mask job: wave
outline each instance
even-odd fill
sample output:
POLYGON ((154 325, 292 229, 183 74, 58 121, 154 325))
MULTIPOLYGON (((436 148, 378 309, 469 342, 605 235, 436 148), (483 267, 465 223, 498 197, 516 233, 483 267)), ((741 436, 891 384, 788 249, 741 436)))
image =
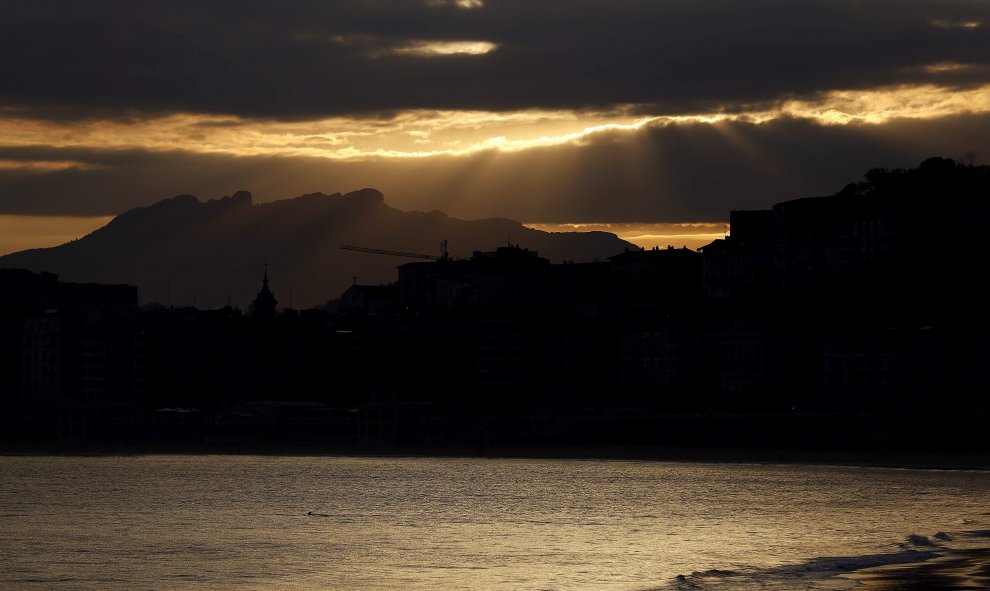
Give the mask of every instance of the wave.
POLYGON ((980 530, 970 530, 961 534, 967 537, 974 538, 990 538, 990 529, 982 529, 980 530))
POLYGON ((938 532, 930 536, 915 534, 907 535, 903 542, 895 544, 897 551, 851 556, 833 556, 812 558, 799 563, 763 568, 710 569, 678 575, 666 585, 656 587, 651 591, 672 591, 705 590, 710 591, 760 589, 766 590, 821 589, 853 588, 856 584, 851 576, 866 570, 880 567, 926 563, 932 559, 956 553, 961 559, 983 560, 990 552, 957 551, 949 543, 955 541, 968 541, 971 548, 973 541, 985 546, 982 541, 990 538, 990 530, 972 530, 956 533, 938 532))
MULTIPOLYGON (((901 544, 902 547, 910 546, 927 547, 938 547, 937 543, 932 541, 929 537, 922 535, 912 534, 907 537, 907 544, 901 544)), ((944 532, 939 532, 945 535, 944 532)))

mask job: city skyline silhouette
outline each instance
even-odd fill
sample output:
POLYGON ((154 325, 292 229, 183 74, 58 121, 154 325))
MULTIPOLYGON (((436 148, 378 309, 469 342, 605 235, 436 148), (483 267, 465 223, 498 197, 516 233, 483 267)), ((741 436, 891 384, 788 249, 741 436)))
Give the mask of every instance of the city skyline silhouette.
MULTIPOLYGON (((968 287, 986 249, 978 239, 951 242, 957 236, 973 236, 988 207, 980 198, 990 183, 989 168, 934 157, 909 170, 875 170, 831 196, 781 202, 766 210, 732 211, 730 233, 699 249, 624 247, 612 256, 556 262, 513 242, 463 258, 346 246, 333 252, 392 265, 394 281, 372 284, 341 276, 351 284, 316 306, 292 306, 294 295, 269 278, 269 263, 255 269, 250 306, 201 308, 188 301, 138 303, 138 287, 61 281, 53 274, 5 269, 5 403, 11 433, 59 440, 312 441, 334 445, 463 446, 478 450, 516 445, 704 445, 809 449, 926 449, 986 450, 988 443, 978 424, 987 412, 988 313, 981 295, 968 287), (916 432, 940 430, 939 441, 915 440, 916 432), (945 195, 936 209, 926 199, 935 192, 945 195)), ((347 196, 312 196, 300 203, 342 214, 408 216, 385 207, 378 192, 347 196)), ((168 229, 207 208, 250 208, 249 195, 241 193, 228 202, 166 201, 156 207, 180 208, 168 229)), ((114 235, 155 236, 156 208, 122 215, 114 235), (130 218, 155 214, 140 232, 127 231, 130 218)), ((573 233, 568 240, 601 240, 598 234, 573 233)), ((425 218, 476 227, 435 213, 425 218)), ((109 243, 104 252, 136 252, 109 243)))

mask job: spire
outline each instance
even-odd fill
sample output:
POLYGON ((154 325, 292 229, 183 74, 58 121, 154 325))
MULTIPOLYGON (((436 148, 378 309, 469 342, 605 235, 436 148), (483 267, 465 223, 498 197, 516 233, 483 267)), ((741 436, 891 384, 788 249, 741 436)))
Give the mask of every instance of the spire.
POLYGON ((262 282, 262 288, 258 293, 252 304, 252 315, 258 318, 274 318, 277 304, 278 302, 275 297, 269 286, 268 269, 267 260, 264 264, 264 272, 262 282))

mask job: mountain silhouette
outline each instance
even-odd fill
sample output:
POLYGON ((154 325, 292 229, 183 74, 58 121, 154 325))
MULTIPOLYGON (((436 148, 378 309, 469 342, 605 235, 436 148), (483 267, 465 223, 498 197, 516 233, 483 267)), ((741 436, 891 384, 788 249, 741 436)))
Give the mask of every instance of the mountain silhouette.
POLYGON ((80 239, 56 247, 27 250, 0 257, 0 266, 56 273, 65 281, 137 284, 142 302, 159 302, 179 306, 218 307, 228 302, 245 308, 258 290, 266 261, 272 288, 283 306, 302 308, 318 305, 338 296, 355 280, 363 284, 387 283, 396 280, 396 266, 411 259, 341 250, 344 244, 439 255, 441 240, 448 240, 452 258, 469 257, 474 250, 491 250, 508 242, 536 251, 555 262, 600 260, 633 246, 613 234, 601 232, 550 233, 525 227, 520 222, 499 218, 468 221, 452 218, 441 212, 408 212, 389 207, 378 190, 364 189, 345 194, 314 193, 275 202, 253 204, 250 193, 242 190, 231 196, 202 202, 192 195, 181 195, 122 213, 105 226, 80 239))

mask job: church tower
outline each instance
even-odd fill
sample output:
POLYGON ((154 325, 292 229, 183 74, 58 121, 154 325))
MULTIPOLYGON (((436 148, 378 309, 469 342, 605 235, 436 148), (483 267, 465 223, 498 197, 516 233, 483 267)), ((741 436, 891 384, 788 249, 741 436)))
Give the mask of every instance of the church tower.
POLYGON ((252 304, 252 315, 257 318, 264 318, 269 319, 275 317, 277 301, 269 286, 269 281, 267 272, 268 266, 266 261, 262 286, 252 304))

